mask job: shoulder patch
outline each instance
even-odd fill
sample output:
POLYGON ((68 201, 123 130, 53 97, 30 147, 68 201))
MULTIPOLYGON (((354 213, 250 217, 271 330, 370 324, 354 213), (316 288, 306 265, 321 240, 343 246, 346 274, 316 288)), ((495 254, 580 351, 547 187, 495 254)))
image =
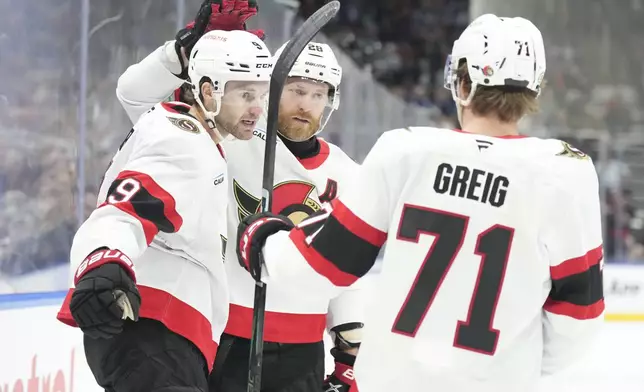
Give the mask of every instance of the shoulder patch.
POLYGON ((193 121, 189 119, 181 118, 168 117, 167 118, 173 125, 182 130, 191 133, 196 134, 200 134, 199 126, 193 121))
POLYGON ((563 141, 561 141, 563 149, 563 151, 559 152, 556 156, 562 156, 576 159, 585 160, 589 159, 589 156, 580 150, 574 147, 568 143, 563 141))

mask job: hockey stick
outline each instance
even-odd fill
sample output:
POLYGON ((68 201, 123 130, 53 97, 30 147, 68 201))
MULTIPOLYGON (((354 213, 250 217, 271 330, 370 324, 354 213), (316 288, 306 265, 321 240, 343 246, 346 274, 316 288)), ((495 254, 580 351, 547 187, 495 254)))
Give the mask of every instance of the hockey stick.
MULTIPOLYGON (((262 196, 261 206, 263 212, 270 211, 272 206, 272 198, 274 183, 274 167, 277 136, 278 110, 283 88, 289 73, 297 58, 309 42, 337 13, 340 8, 340 1, 334 0, 323 6, 306 20, 299 28, 284 49, 274 66, 270 84, 267 117, 266 142, 263 173, 262 196)), ((262 362, 263 358, 263 338, 266 292, 266 284, 257 280, 255 289, 251 345, 249 361, 248 392, 260 392, 261 388, 262 362)))

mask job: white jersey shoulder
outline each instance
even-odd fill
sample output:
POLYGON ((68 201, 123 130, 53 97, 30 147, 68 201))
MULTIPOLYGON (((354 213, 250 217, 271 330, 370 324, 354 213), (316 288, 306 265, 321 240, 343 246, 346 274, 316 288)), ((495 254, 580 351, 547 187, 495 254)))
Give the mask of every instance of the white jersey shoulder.
MULTIPOLYGON (((349 180, 350 176, 354 174, 355 170, 359 165, 343 151, 339 146, 327 141, 323 138, 319 138, 321 143, 325 143, 328 147, 328 158, 320 167, 321 170, 327 172, 329 177, 336 178, 338 182, 345 182, 349 180)), ((323 149, 327 148, 325 145, 323 149)))
POLYGON ((422 155, 423 151, 436 155, 448 155, 454 157, 472 157, 482 161, 497 160, 508 163, 513 162, 521 162, 522 166, 530 165, 548 171, 551 178, 563 178, 574 177, 578 171, 587 172, 594 172, 594 166, 590 156, 566 142, 561 140, 522 136, 503 138, 474 134, 452 129, 428 127, 409 127, 392 130, 384 133, 378 144, 381 151, 377 155, 387 159, 394 157, 401 159, 415 155, 422 155))
POLYGON ((115 154, 106 173, 99 193, 98 204, 102 203, 111 183, 127 163, 147 156, 157 161, 165 161, 173 165, 178 165, 178 169, 194 172, 199 172, 199 161, 204 159, 209 160, 217 157, 211 154, 218 150, 203 127, 197 120, 190 116, 177 110, 181 108, 187 110, 187 105, 180 103, 159 103, 144 113, 134 125, 115 154))

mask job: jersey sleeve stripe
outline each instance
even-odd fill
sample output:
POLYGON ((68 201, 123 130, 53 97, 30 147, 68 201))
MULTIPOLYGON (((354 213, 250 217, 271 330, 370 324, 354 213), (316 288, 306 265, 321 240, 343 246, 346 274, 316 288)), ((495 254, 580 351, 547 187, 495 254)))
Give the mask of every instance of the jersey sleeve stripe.
POLYGON ((345 205, 341 201, 336 199, 332 202, 333 208, 332 216, 339 221, 342 226, 363 240, 379 248, 385 243, 387 236, 385 232, 375 228, 357 216, 345 205))
POLYGON ((597 247, 590 250, 584 255, 566 260, 558 265, 550 267, 550 273, 553 280, 560 279, 583 272, 587 270, 594 265, 599 264, 603 257, 603 253, 602 244, 597 247))
POLYGON ((363 276, 372 268, 379 253, 381 246, 377 246, 358 235, 345 226, 332 213, 317 230, 314 225, 297 227, 291 231, 290 237, 300 252, 305 258, 312 268, 338 286, 346 286, 351 284, 358 278, 363 276))
POLYGON ((317 273, 325 277, 336 286, 344 287, 349 286, 355 282, 358 278, 358 276, 342 271, 337 265, 320 254, 317 250, 306 243, 306 235, 300 228, 296 228, 290 231, 289 237, 307 262, 317 273))
POLYGON ((552 286, 547 300, 544 305, 544 309, 549 312, 572 317, 578 319, 583 319, 594 318, 598 316, 603 312, 604 308, 603 282, 602 275, 602 265, 598 262, 592 262, 590 266, 586 270, 562 277, 556 279, 552 277, 552 286))
POLYGON ((543 307, 543 309, 551 313, 571 317, 578 320, 584 320, 597 318, 601 315, 605 307, 604 300, 602 299, 590 305, 585 306, 583 305, 578 305, 566 302, 556 301, 550 298, 549 297, 543 307))
MULTIPOLYGON (((140 216, 136 211, 132 203, 129 200, 128 202, 112 203, 103 202, 98 208, 101 208, 106 206, 111 205, 125 213, 137 219, 140 223, 146 239, 146 244, 149 246, 153 239, 159 231, 156 225, 151 221, 140 216)), ((117 181, 113 182, 118 185, 117 181)))
POLYGON ((181 227, 183 223, 183 219, 176 210, 176 203, 174 198, 160 186, 148 175, 143 173, 131 171, 122 171, 111 185, 108 191, 107 197, 114 195, 118 186, 126 179, 135 179, 142 187, 128 201, 113 203, 104 202, 100 207, 110 204, 124 212, 134 217, 140 221, 145 235, 148 246, 156 234, 160 231, 170 233, 177 232, 181 227))
POLYGON ((595 264, 585 271, 558 279, 552 279, 552 287, 549 296, 555 300, 568 302, 581 305, 589 305, 594 303, 603 298, 602 270, 600 264, 595 264))

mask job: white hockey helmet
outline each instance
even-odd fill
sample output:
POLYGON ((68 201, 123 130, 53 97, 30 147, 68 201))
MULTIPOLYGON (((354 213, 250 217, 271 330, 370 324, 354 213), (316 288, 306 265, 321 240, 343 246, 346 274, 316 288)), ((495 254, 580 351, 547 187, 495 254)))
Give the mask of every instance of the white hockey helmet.
MULTIPOLYGON (((325 119, 320 122, 320 128, 317 132, 319 133, 325 126, 329 119, 333 111, 339 109, 340 99, 340 92, 339 88, 342 77, 342 68, 339 64, 333 51, 329 45, 322 43, 310 42, 298 57, 295 62, 288 75, 290 77, 298 77, 318 82, 329 84, 329 98, 327 108, 329 109, 325 119)), ((288 40, 275 52, 274 59, 276 62, 279 57, 288 43, 288 40)))
POLYGON ((262 40, 255 35, 246 31, 229 31, 213 30, 203 35, 195 45, 191 52, 188 72, 196 102, 200 105, 211 128, 215 129, 214 119, 221 107, 221 100, 224 94, 226 83, 232 81, 269 82, 273 66, 273 61, 270 52, 262 40), (213 95, 217 108, 215 112, 207 111, 200 98, 200 87, 204 78, 209 78, 213 86, 213 95))
POLYGON ((464 106, 469 105, 478 86, 507 86, 524 87, 540 94, 543 80, 546 69, 546 63, 543 39, 540 30, 530 21, 520 17, 504 18, 491 14, 485 14, 477 18, 468 26, 454 43, 451 55, 447 59, 445 70, 445 88, 451 90, 454 101, 464 106), (467 61, 468 72, 472 83, 471 90, 467 98, 458 97, 458 90, 457 69, 463 60, 467 61))

